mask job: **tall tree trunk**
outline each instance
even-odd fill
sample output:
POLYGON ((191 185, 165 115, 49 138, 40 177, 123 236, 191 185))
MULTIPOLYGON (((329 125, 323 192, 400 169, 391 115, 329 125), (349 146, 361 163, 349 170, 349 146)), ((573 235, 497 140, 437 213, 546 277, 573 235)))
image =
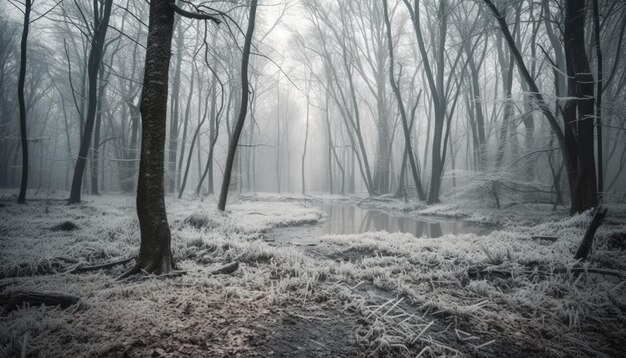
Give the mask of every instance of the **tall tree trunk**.
MULTIPOLYGON (((208 194, 214 194, 214 190, 213 157, 215 145, 216 145, 219 132, 219 119, 223 110, 224 92, 224 87, 220 81, 220 83, 222 98, 220 106, 220 110, 215 113, 216 102, 215 81, 218 81, 217 76, 214 76, 214 81, 212 87, 212 92, 211 117, 209 137, 209 151, 206 164, 205 169, 199 181, 195 191, 196 196, 200 194, 202 184, 208 175, 208 194)), ((226 117, 229 117, 230 103, 232 97, 229 93, 229 98, 226 107, 226 117)))
MULTIPOLYGON (((180 186, 178 196, 179 200, 181 198, 185 189, 190 167, 195 144, 197 139, 198 139, 200 130, 207 118, 208 106, 205 106, 204 114, 202 115, 200 120, 195 131, 194 132, 190 146, 185 169, 180 186)), ((199 100, 202 95, 201 90, 201 86, 199 89, 199 100)), ((201 109, 200 101, 198 102, 199 113, 201 109)), ((178 162, 182 163, 183 160, 182 155, 178 162)), ((187 112, 186 117, 189 116, 187 112)), ((188 101, 188 107, 190 106, 188 101)), ((187 117, 185 120, 187 121, 187 117)), ((190 94, 191 97, 191 91, 190 94)))
MULTIPOLYGON (((194 85, 195 82, 194 67, 192 63, 192 67, 189 93, 185 109, 185 113, 183 127, 183 132, 182 141, 180 147, 180 152, 177 165, 176 178, 177 187, 179 191, 179 198, 181 197, 184 190, 181 180, 182 166, 184 158, 187 136, 187 135, 191 105, 193 99, 194 85)), ((191 157, 192 149, 191 147, 189 157, 191 157)), ((188 173, 188 167, 186 171, 188 173)))
POLYGON ((514 67, 514 62, 510 53, 510 51, 505 51, 501 38, 499 38, 498 45, 498 60, 501 70, 503 89, 503 97, 504 105, 503 116, 499 134, 496 156, 496 161, 494 169, 497 170, 501 167, 506 148, 506 144, 510 135, 509 130, 511 126, 509 122, 512 120, 514 105, 512 101, 512 91, 514 67))
POLYGON ((446 94, 444 89, 445 55, 445 46, 447 30, 447 19, 449 10, 446 0, 440 0, 437 13, 438 29, 438 37, 435 44, 436 74, 430 64, 421 29, 420 20, 419 0, 415 0, 413 7, 408 0, 403 0, 411 16, 418 44, 431 94, 432 102, 434 109, 434 125, 432 149, 431 172, 431 181, 427 204, 438 203, 445 160, 442 156, 443 131, 445 122, 446 112, 446 94))
POLYGON ((571 130, 575 132, 575 148, 577 160, 576 164, 574 192, 572 196, 572 202, 571 213, 582 212, 597 205, 598 201, 596 175, 596 167, 594 153, 594 81, 585 50, 585 5, 583 1, 577 0, 566 0, 565 7, 564 41, 568 72, 568 91, 570 98, 566 106, 566 120, 572 126, 571 130))
POLYGON ((104 44, 108 27, 112 4, 112 0, 106 0, 100 10, 96 5, 94 11, 94 29, 90 53, 88 63, 88 77, 89 81, 88 96, 89 94, 87 113, 84 132, 81 140, 78 158, 76 162, 68 204, 75 204, 81 202, 81 193, 83 176, 95 121, 97 105, 98 87, 98 75, 101 62, 103 55, 104 44), (102 9, 102 15, 98 14, 102 9))
MULTIPOLYGON (((390 83, 398 103, 398 107, 400 112, 405 141, 405 158, 408 154, 408 157, 418 197, 421 201, 426 199, 419 174, 419 170, 412 152, 411 137, 410 129, 406 112, 402 98, 400 89, 395 79, 394 68, 393 38, 391 32, 391 23, 389 17, 388 4, 388 0, 383 0, 383 9, 386 27, 387 27, 387 42, 389 54, 389 75, 390 83)), ((403 165, 402 172, 404 172, 405 161, 403 159, 403 165)))
POLYGON ((308 84, 307 93, 306 92, 307 98, 306 120, 306 124, 304 145, 301 163, 301 169, 302 191, 303 196, 306 194, 305 177, 305 163, 307 148, 309 132, 309 119, 310 109, 309 94, 310 84, 308 84))
POLYGON ((17 203, 25 203, 26 192, 28 181, 28 145, 26 121, 26 111, 24 91, 27 61, 27 44, 30 21, 30 15, 32 4, 32 0, 25 0, 24 18, 21 45, 20 69, 18 83, 18 96, 20 120, 20 129, 22 152, 22 171, 20 189, 17 203))
MULTIPOLYGON (((91 195, 99 195, 99 185, 98 176, 99 162, 100 140, 100 135, 101 129, 104 99, 104 92, 105 86, 101 83, 99 87, 97 98, 97 102, 95 130, 91 153, 91 195)), ((99 68, 100 79, 104 78, 104 72, 103 67, 99 68)))
POLYGON ((178 142, 179 124, 180 91, 182 55, 184 43, 182 24, 178 21, 175 20, 177 28, 176 51, 176 66, 174 73, 171 102, 169 132, 168 156, 167 185, 167 192, 171 193, 175 192, 176 186, 176 158, 178 142))
POLYGON ((170 63, 174 16, 174 12, 169 0, 152 0, 150 4, 149 29, 148 35, 143 86, 140 105, 142 121, 142 138, 136 203, 141 235, 140 250, 136 265, 124 276, 144 270, 154 274, 168 273, 173 267, 173 257, 171 251, 171 235, 166 213, 164 195, 164 167, 168 85, 168 75, 170 63))
MULTIPOLYGON (((565 130, 561 130, 556 118, 550 109, 533 78, 530 74, 517 47, 509 30, 505 19, 491 0, 483 0, 493 13, 497 20, 508 44, 521 76, 530 88, 531 92, 535 99, 537 105, 549 123, 550 127, 558 142, 568 175, 568 180, 571 188, 573 187, 572 183, 574 182, 573 175, 577 170, 574 159, 576 155, 575 148, 572 148, 572 143, 568 142, 568 136, 571 136, 571 131, 568 127, 568 115, 564 114, 565 130)), ((575 191, 571 189, 570 194, 574 203, 575 191)), ((563 112, 568 112, 566 107, 563 112)))
POLYGON ((333 192, 333 176, 332 155, 333 149, 332 134, 330 118, 330 110, 329 106, 330 104, 328 91, 326 91, 325 102, 326 107, 325 110, 326 130, 327 140, 327 162, 328 182, 329 192, 332 196, 333 192))
POLYGON ((125 176, 123 178, 122 187, 124 192, 133 192, 135 189, 137 170, 137 163, 136 163, 138 148, 138 144, 139 126, 141 122, 140 104, 135 105, 130 99, 127 103, 129 110, 131 123, 130 144, 127 151, 128 153, 126 157, 127 163, 125 176))
POLYGON ((277 185, 277 192, 281 194, 281 181, 280 150, 281 137, 280 122, 281 118, 280 117, 280 74, 279 72, 277 83, 277 109, 276 118, 277 122, 276 151, 276 159, 275 163, 276 167, 277 185))
MULTIPOLYGON (((601 49, 600 32, 600 24, 599 17, 598 0, 593 0, 593 12, 594 38, 596 54, 597 76, 595 91, 595 113, 597 132, 597 153, 598 161, 597 166, 598 168, 597 175, 599 199, 602 200, 604 188, 603 148, 602 131, 602 103, 603 81, 603 58, 601 49)), ((618 53, 618 56, 623 55, 618 53)))
POLYGON ((247 112, 249 92, 248 71, 251 43, 253 38, 258 0, 251 0, 249 20, 243 49, 241 75, 241 89, 242 91, 240 105, 240 109, 238 118, 229 147, 224 173, 218 207, 219 211, 224 211, 227 199, 234 159, 240 135, 244 125, 247 112))

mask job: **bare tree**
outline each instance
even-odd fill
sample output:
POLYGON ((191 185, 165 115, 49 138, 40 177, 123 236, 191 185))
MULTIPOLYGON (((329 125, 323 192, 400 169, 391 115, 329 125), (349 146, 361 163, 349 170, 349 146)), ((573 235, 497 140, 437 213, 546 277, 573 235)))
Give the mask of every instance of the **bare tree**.
POLYGON ((164 195, 164 160, 169 70, 174 19, 176 12, 184 16, 220 22, 217 18, 209 15, 190 13, 176 6, 168 0, 152 0, 150 4, 150 12, 143 86, 140 105, 142 121, 142 136, 140 162, 136 203, 141 235, 139 255, 135 266, 121 277, 125 277, 143 271, 160 274, 169 272, 175 267, 171 250, 171 234, 166 213, 164 195))
POLYGON ((219 211, 224 211, 225 209, 230 183, 234 160, 240 136, 246 119, 249 93, 248 67, 250 55, 251 44, 253 38, 258 0, 251 0, 247 31, 245 36, 245 40, 243 49, 241 73, 241 88, 242 92, 238 119, 234 128, 228 151, 218 206, 219 211))
POLYGON ((391 32, 391 22, 389 17, 388 2, 387 0, 383 0, 383 7, 385 22, 387 29, 387 43, 389 54, 389 79, 394 93, 397 100, 402 123, 403 130, 405 141, 405 152, 408 157, 415 185, 416 185, 417 195, 420 200, 425 200, 425 195, 419 173, 419 169, 412 151, 411 138, 409 122, 400 90, 398 85, 395 80, 394 67, 393 38, 391 32))
POLYGON ((573 0, 566 0, 565 24, 563 34, 568 77, 568 94, 570 98, 563 109, 564 130, 562 130, 535 83, 526 66, 511 34, 504 18, 491 0, 483 0, 495 15, 516 63, 524 79, 530 88, 540 109, 549 122, 551 128, 559 143, 568 174, 568 179, 570 187, 571 213, 581 212, 597 205, 597 190, 594 153, 594 122, 593 118, 594 106, 594 83, 584 46, 584 3, 573 0))
POLYGON ((28 182, 28 137, 26 122, 26 109, 24 91, 25 80, 26 76, 27 56, 27 46, 30 20, 30 16, 32 5, 32 0, 25 0, 24 17, 21 45, 20 68, 18 86, 18 96, 20 119, 20 133, 22 149, 22 172, 19 196, 18 197, 18 203, 26 203, 26 193, 28 182))
POLYGON ((85 127, 81 139, 80 146, 73 177, 68 204, 75 204, 81 202, 82 181, 93 130, 96 119, 96 114, 98 98, 98 76, 105 44, 106 34, 109 26, 112 4, 112 0, 106 0, 100 3, 94 1, 93 14, 93 31, 87 69, 87 73, 89 81, 88 96, 88 104, 87 113, 85 119, 85 127))

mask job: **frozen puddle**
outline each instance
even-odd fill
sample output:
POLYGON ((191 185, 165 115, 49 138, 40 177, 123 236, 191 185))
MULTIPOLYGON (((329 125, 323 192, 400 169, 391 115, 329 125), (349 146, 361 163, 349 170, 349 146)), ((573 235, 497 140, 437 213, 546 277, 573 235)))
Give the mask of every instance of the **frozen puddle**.
POLYGON ((467 233, 484 234, 488 232, 488 228, 472 225, 460 219, 453 218, 416 216, 397 212, 391 212, 374 209, 361 208, 351 204, 322 204, 321 208, 327 213, 326 221, 317 225, 281 228, 273 230, 265 235, 265 240, 278 242, 300 244, 316 244, 318 237, 326 235, 356 234, 368 232, 385 231, 391 233, 398 232, 411 234, 417 238, 436 238, 449 234, 463 234, 467 233))

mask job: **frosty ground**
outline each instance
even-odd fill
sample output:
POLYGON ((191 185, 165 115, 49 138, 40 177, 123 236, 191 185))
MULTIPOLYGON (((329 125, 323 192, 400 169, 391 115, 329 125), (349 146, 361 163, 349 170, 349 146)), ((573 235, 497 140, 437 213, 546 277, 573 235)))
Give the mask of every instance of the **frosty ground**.
POLYGON ((591 271, 626 272, 626 255, 622 233, 626 232, 626 205, 610 203, 608 217, 596 236, 594 251, 588 262, 580 266, 572 257, 590 221, 590 213, 569 217, 561 207, 556 212, 548 205, 529 205, 500 210, 445 204, 427 207, 417 203, 341 197, 286 197, 259 195, 235 198, 224 215, 216 211, 214 198, 166 199, 175 259, 186 274, 178 277, 116 280, 130 265, 80 274, 70 273, 74 268, 135 256, 140 242, 133 196, 87 196, 81 205, 66 206, 63 192, 29 201, 29 205, 17 205, 11 193, 3 192, 0 201, 0 294, 19 291, 60 292, 80 296, 80 303, 69 308, 45 307, 3 308, 0 317, 0 356, 95 357, 152 356, 262 357, 443 356, 525 357, 530 356, 626 356, 626 278, 591 271), (278 235, 286 226, 315 225, 324 220, 324 213, 316 204, 325 200, 341 201, 345 205, 368 205, 387 210, 404 210, 412 214, 453 216, 494 228, 488 235, 447 235, 436 239, 416 238, 409 234, 380 232, 321 237, 315 245, 284 244, 265 240, 269 234, 278 235), (211 269, 234 260, 241 264, 233 274, 209 275, 211 269), (557 241, 536 239, 531 236, 554 236, 557 241), (571 267, 588 268, 590 272, 570 272, 571 267))

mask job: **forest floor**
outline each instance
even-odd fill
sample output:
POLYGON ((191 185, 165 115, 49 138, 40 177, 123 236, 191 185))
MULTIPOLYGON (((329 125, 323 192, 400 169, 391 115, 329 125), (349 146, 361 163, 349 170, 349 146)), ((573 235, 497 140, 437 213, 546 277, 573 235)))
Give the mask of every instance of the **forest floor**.
POLYGON ((29 205, 16 205, 13 193, 1 192, 0 197, 0 297, 21 291, 60 292, 80 297, 80 303, 65 309, 54 307, 2 307, 0 313, 0 356, 93 357, 233 357, 476 356, 484 357, 573 356, 626 356, 626 278, 604 274, 626 271, 626 204, 609 204, 609 215, 597 234, 593 253, 583 266, 572 257, 590 221, 590 213, 570 217, 563 211, 552 212, 549 206, 524 206, 501 211, 444 204, 424 208, 421 204, 336 197, 301 198, 270 195, 235 198, 224 215, 216 211, 214 199, 166 199, 174 256, 185 275, 169 278, 139 276, 116 280, 132 263, 94 272, 71 273, 74 268, 109 262, 136 255, 140 241, 133 196, 85 196, 83 204, 66 206, 63 193, 28 201, 29 205), (281 227, 318 224, 326 215, 313 202, 321 200, 340 200, 348 205, 367 205, 389 210, 404 210, 415 214, 459 217, 476 224, 489 225, 494 229, 487 235, 448 235, 434 239, 418 239, 409 234, 381 232, 320 237, 318 243, 305 245, 267 241, 268 234, 280 235, 281 227), (240 268, 232 274, 211 275, 210 270, 237 259, 240 268), (589 272, 571 272, 571 267, 586 268, 589 272), (551 236, 557 239, 530 239, 534 236, 551 236))

